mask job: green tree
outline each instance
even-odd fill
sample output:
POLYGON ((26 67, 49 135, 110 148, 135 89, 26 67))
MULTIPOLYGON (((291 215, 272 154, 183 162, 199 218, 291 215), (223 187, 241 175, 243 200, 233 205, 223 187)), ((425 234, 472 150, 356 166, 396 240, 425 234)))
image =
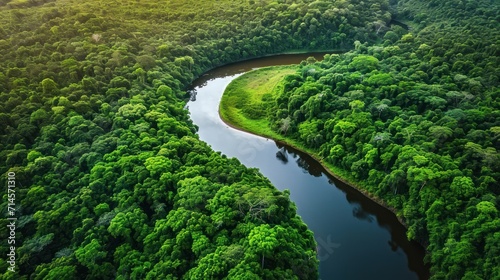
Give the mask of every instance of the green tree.
POLYGON ((59 89, 57 84, 50 78, 45 78, 41 83, 42 90, 45 97, 51 97, 57 95, 59 89))
POLYGON ((261 262, 261 267, 264 268, 265 256, 269 256, 279 245, 279 243, 276 237, 276 233, 273 228, 266 224, 253 228, 248 237, 249 241, 249 245, 253 252, 257 254, 261 254, 262 257, 261 262))
POLYGON ((353 133, 356 128, 356 126, 354 123, 347 121, 340 121, 335 124, 333 132, 336 133, 342 133, 342 137, 345 138, 346 134, 350 134, 353 133))
POLYGON ((450 187, 453 192, 456 196, 457 198, 465 200, 468 199, 476 194, 477 192, 476 188, 471 178, 469 177, 461 176, 463 177, 455 177, 450 187))
POLYGON ((366 55, 360 55, 355 57, 354 57, 352 61, 349 65, 349 67, 354 69, 363 73, 368 73, 378 68, 379 63, 378 59, 372 56, 366 55))

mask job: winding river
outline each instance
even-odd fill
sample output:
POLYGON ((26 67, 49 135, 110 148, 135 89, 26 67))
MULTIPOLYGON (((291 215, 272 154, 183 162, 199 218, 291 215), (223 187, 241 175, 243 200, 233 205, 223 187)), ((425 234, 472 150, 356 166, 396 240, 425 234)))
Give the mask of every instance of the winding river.
POLYGON ((228 65, 209 71, 193 82, 191 90, 193 94, 188 106, 193 121, 199 128, 199 136, 215 150, 220 151, 230 157, 237 157, 245 166, 258 168, 279 190, 290 189, 292 201, 296 204, 298 213, 313 232, 318 245, 318 251, 320 279, 324 280, 335 279, 347 280, 366 279, 400 280, 421 279, 429 279, 429 269, 423 262, 425 251, 418 243, 407 241, 404 227, 400 224, 393 213, 369 199, 356 190, 329 176, 322 166, 306 154, 268 139, 234 129, 225 124, 218 116, 218 107, 223 91, 232 80, 246 72, 256 68, 275 65, 296 64, 310 56, 314 56, 319 60, 323 58, 323 53, 272 56, 228 65))

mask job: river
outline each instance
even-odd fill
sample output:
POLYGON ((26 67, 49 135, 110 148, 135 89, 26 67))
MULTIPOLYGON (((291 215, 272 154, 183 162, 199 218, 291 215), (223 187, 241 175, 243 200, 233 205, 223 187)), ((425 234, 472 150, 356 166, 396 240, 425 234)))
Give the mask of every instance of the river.
POLYGON ((192 84, 193 97, 188 106, 192 120, 198 126, 200 139, 208 143, 215 151, 220 151, 230 157, 237 157, 245 166, 258 168, 279 190, 290 189, 290 199, 296 204, 298 214, 313 232, 318 245, 319 271, 321 280, 337 279, 346 280, 369 279, 398 280, 429 279, 429 268, 423 262, 425 251, 418 243, 407 241, 405 228, 400 224, 393 213, 369 199, 356 190, 338 181, 327 174, 323 167, 309 156, 290 147, 284 146, 271 140, 234 129, 223 123, 218 114, 218 106, 225 88, 233 79, 255 68, 276 65, 296 64, 310 56, 314 56, 321 61, 323 53, 297 54, 268 57, 230 64, 207 72, 192 84))

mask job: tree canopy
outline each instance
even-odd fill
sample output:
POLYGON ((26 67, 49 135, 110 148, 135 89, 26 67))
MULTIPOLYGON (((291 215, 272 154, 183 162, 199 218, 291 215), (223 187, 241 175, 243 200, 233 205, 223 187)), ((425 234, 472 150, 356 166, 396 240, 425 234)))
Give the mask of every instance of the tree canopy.
MULTIPOLYGON (((267 102, 278 110, 249 110, 270 118, 276 131, 302 142, 330 162, 351 173, 353 177, 397 209, 409 227, 408 236, 428 244, 434 279, 477 278, 496 279, 499 275, 499 141, 498 62, 499 52, 498 3, 494 1, 326 1, 201 1, 191 0, 151 1, 2 0, 0 10, 0 173, 16 172, 16 195, 18 254, 16 273, 6 273, 8 244, 0 244, 0 268, 5 279, 317 279, 318 263, 313 235, 298 216, 287 192, 279 192, 260 173, 209 149, 198 137, 185 107, 187 85, 206 70, 230 62, 293 50, 350 50, 345 55, 328 55, 321 63, 311 59, 302 63, 298 72, 285 78, 278 99, 267 102), (391 23, 392 17, 408 23, 410 31, 391 23)), ((7 209, 7 193, 2 194, 1 208, 7 209)), ((0 223, 4 229, 8 222, 3 216, 0 223)), ((8 233, 1 230, 0 237, 5 241, 8 233)), ((6 186, 6 176, 1 176, 0 183, 6 186)))

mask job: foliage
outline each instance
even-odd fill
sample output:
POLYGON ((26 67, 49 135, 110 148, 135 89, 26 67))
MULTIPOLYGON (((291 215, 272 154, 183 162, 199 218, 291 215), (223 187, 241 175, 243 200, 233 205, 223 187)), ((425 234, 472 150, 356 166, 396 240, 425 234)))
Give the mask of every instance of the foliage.
MULTIPOLYGON (((296 214, 287 192, 278 192, 261 174, 215 152, 200 141, 184 107, 185 87, 196 77, 214 66, 262 55, 300 49, 347 49, 354 45, 355 51, 339 56, 328 56, 323 62, 305 61, 298 72, 284 79, 275 99, 265 99, 266 106, 245 108, 247 115, 268 116, 275 134, 293 138, 365 182, 368 189, 402 211, 408 224, 410 237, 428 241, 435 278, 480 277, 498 279, 498 151, 499 144, 498 87, 498 4, 490 1, 399 1, 393 15, 407 20, 413 30, 408 34, 400 27, 391 25, 388 1, 215 1, 95 1, 58 0, 54 1, 0 1, 0 169, 0 173, 16 171, 19 227, 19 272, 5 276, 12 279, 49 278, 149 279, 180 278, 203 279, 233 278, 238 279, 316 279, 318 274, 314 238, 296 214), (472 261, 484 256, 484 262, 472 261)), ((0 250, 4 257, 8 248, 2 243, 0 250)), ((1 209, 6 209, 7 198, 4 194, 1 209)))
MULTIPOLYGON (((57 0, 53 1, 0 1, 0 121, 0 173, 16 171, 18 215, 23 224, 18 233, 20 258, 18 273, 9 275, 16 279, 67 278, 167 279, 172 278, 213 279, 223 278, 316 279, 318 263, 312 234, 297 216, 287 193, 279 192, 255 170, 245 168, 237 161, 214 152, 196 137, 196 130, 185 109, 186 89, 190 82, 208 69, 227 63, 268 54, 297 50, 350 48, 355 40, 374 42, 381 38, 372 24, 378 21, 377 30, 389 23, 388 4, 378 1, 341 1, 333 3, 322 1, 179 1, 94 1, 57 0), (271 248, 257 236, 257 232, 270 232, 274 238, 271 248)), ((260 106, 245 108, 248 114, 266 115, 260 106)), ((2 243, 0 251, 4 257, 8 248, 2 243)), ((4 197, 1 207, 6 210, 4 197)))
MULTIPOLYGON (((488 1, 404 1, 396 3, 394 15, 410 26, 409 34, 396 24, 379 31, 386 34, 380 44, 354 43, 355 49, 342 55, 326 55, 322 62, 305 61, 298 67, 296 73, 286 76, 272 88, 260 94, 272 97, 266 103, 268 115, 241 123, 245 129, 291 143, 312 153, 326 164, 342 170, 343 176, 382 199, 400 215, 408 227, 408 238, 416 240, 427 246, 433 279, 495 279, 499 277, 498 236, 500 229, 500 188, 500 146, 498 130, 500 123, 499 69, 500 65, 498 43, 500 39, 499 4, 488 1), (267 123, 268 127, 258 128, 256 123, 267 123)), ((234 88, 230 85, 225 95, 237 91, 246 91, 248 86, 256 83, 257 79, 238 84, 244 88, 234 88)), ((234 120, 237 116, 229 115, 227 119, 234 120)), ((247 79, 245 75, 237 79, 247 79)))

